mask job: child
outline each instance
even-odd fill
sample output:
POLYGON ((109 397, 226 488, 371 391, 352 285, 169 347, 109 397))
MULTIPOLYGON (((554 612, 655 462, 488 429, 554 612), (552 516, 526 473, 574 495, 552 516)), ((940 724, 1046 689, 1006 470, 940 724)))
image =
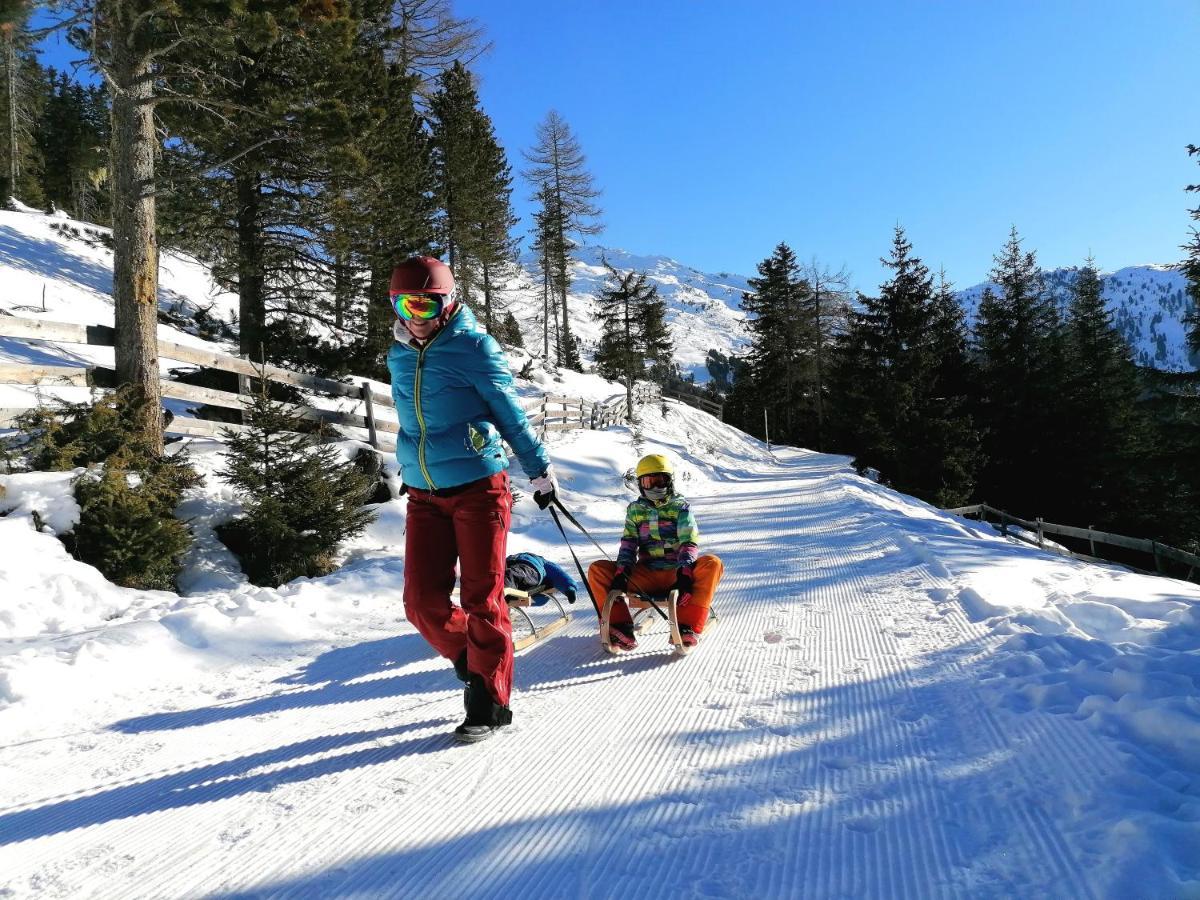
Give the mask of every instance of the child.
MULTIPOLYGON (((610 591, 632 590, 654 596, 673 589, 679 591, 677 603, 681 635, 685 646, 695 646, 708 618, 712 599, 723 572, 723 564, 717 556, 698 554, 699 530, 686 498, 674 492, 672 465, 664 455, 652 454, 640 460, 636 469, 640 498, 629 504, 617 561, 598 560, 588 568, 588 581, 597 600, 602 601, 610 591)), ((637 647, 628 604, 621 602, 613 605, 610 621, 610 640, 618 649, 627 650, 637 647)))

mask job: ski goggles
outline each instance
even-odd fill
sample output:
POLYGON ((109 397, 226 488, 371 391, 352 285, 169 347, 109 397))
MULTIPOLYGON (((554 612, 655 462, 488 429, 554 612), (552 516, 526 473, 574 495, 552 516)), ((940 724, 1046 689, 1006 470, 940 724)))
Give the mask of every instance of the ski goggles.
POLYGON ((391 303, 396 314, 403 319, 425 321, 437 318, 444 311, 446 298, 442 295, 434 294, 403 292, 390 292, 391 303))
POLYGON ((638 480, 641 487, 651 489, 669 487, 671 482, 671 476, 666 473, 652 473, 640 476, 638 480))

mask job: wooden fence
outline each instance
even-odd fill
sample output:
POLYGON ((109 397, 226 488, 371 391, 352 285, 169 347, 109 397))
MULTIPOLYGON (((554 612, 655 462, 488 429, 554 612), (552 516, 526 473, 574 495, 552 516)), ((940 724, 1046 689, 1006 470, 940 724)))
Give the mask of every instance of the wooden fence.
POLYGON ((1029 521, 1015 517, 1002 510, 983 503, 974 505, 946 510, 953 514, 965 516, 977 516, 986 523, 989 514, 998 520, 1002 534, 1009 536, 1009 526, 1014 525, 1036 536, 1030 539, 1019 533, 1012 536, 1043 548, 1046 533, 1090 542, 1090 556, 1072 553, 1072 555, 1097 562, 1096 543, 1104 544, 1151 555, 1155 563, 1155 569, 1158 574, 1166 574, 1166 561, 1172 561, 1188 567, 1187 580, 1194 580, 1200 565, 1200 556, 1152 540, 1129 537, 1092 529, 1049 523, 1040 518, 1029 521))
MULTIPOLYGON (((348 383, 302 373, 271 365, 261 367, 243 358, 160 340, 158 346, 160 358, 239 375, 239 391, 234 392, 196 386, 168 379, 160 380, 162 397, 241 411, 252 403, 250 379, 265 375, 268 379, 352 404, 353 410, 335 410, 297 404, 287 407, 296 418, 365 431, 369 444, 380 449, 394 450, 398 423, 392 418, 376 414, 381 410, 395 410, 392 396, 372 389, 370 382, 348 383)), ((539 435, 585 428, 602 429, 623 421, 629 415, 624 393, 604 402, 548 394, 519 401, 539 435)), ((114 372, 107 367, 18 364, 0 364, 0 383, 24 385, 114 387, 114 372)), ((0 337, 113 347, 114 329, 104 326, 87 326, 0 315, 0 337)), ((206 419, 177 416, 165 427, 168 434, 217 437, 223 429, 239 430, 247 426, 206 419)), ((660 396, 656 385, 640 382, 634 389, 634 403, 651 402, 660 396)), ((0 408, 0 427, 9 426, 24 409, 0 408)))
POLYGON ((723 404, 689 393, 670 390, 665 390, 664 395, 705 411, 723 421, 723 404))

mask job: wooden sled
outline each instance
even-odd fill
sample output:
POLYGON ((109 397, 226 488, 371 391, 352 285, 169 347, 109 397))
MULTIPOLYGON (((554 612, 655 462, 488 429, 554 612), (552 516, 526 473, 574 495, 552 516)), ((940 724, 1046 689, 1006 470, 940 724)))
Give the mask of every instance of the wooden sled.
POLYGON ((518 652, 538 642, 561 629, 570 621, 570 616, 553 590, 530 593, 505 587, 505 598, 513 624, 513 634, 514 652, 518 652), (539 627, 526 610, 532 607, 534 596, 547 596, 559 613, 559 617, 539 627))
MULTIPOLYGON (((653 610, 655 605, 636 595, 630 595, 620 591, 610 591, 607 596, 601 614, 600 627, 600 641, 607 651, 614 654, 628 652, 612 644, 610 638, 610 620, 613 606, 618 599, 624 598, 629 607, 636 631, 640 632, 659 614, 653 610)), ((680 634, 677 605, 678 592, 672 589, 667 595, 652 598, 659 608, 666 613, 669 627, 669 642, 676 654, 685 655, 693 648, 684 645, 680 634)))

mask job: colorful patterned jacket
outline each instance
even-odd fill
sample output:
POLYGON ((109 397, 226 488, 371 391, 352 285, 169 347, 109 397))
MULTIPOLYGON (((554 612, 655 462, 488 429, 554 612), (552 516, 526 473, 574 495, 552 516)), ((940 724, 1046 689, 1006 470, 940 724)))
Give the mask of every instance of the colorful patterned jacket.
POLYGON ((694 566, 698 553, 699 528, 685 498, 675 493, 658 506, 642 497, 628 505, 624 529, 617 560, 618 567, 630 568, 638 561, 652 569, 662 570, 694 566))

